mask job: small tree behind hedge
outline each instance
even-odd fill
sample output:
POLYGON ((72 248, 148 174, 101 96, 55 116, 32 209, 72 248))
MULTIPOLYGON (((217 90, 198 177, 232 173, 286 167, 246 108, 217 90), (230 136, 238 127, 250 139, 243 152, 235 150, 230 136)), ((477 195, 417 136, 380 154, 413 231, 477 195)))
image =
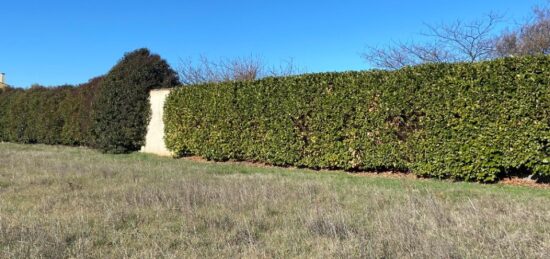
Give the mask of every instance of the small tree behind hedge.
POLYGON ((100 85, 100 92, 96 101, 93 105, 93 128, 94 146, 107 153, 125 153, 138 150, 143 144, 150 113, 148 98, 148 93, 150 89, 174 87, 179 84, 177 74, 159 55, 151 54, 149 50, 142 48, 126 54, 108 73, 100 85))

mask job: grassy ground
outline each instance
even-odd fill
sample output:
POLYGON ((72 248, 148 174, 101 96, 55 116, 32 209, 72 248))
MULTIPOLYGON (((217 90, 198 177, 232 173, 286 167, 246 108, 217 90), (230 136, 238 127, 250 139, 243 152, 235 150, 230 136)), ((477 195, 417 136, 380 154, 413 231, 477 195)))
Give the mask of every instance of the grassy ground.
POLYGON ((471 258, 492 257, 544 258, 550 256, 550 191, 525 187, 446 182, 442 181, 353 176, 340 172, 316 172, 308 170, 248 167, 243 165, 204 163, 138 154, 112 156, 81 148, 20 145, 2 143, 0 147, 0 258, 45 257, 140 258, 167 257, 405 257, 471 258))

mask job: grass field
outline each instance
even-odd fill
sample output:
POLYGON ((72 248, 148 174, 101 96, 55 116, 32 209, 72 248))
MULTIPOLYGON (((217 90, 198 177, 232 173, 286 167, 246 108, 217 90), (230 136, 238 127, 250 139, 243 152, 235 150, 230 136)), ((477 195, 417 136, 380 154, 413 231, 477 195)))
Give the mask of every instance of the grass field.
POLYGON ((469 258, 492 257, 542 258, 550 256, 550 190, 523 187, 448 182, 444 181, 355 176, 340 172, 317 172, 309 170, 252 167, 236 164, 202 163, 183 159, 178 160, 141 154, 119 155, 104 155, 90 149, 37 145, 21 145, 1 143, 0 148, 0 258, 53 257, 99 258, 242 257, 406 257, 469 258))

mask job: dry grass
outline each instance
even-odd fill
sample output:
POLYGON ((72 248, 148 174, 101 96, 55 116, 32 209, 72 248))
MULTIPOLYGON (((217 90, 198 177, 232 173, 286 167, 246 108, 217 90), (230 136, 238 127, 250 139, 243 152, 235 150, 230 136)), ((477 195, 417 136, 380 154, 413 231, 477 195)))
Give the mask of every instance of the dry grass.
POLYGON ((361 177, 329 172, 318 173, 307 170, 249 167, 241 165, 203 163, 185 160, 175 160, 139 154, 117 156, 103 155, 87 149, 44 146, 28 146, 0 143, 0 258, 40 257, 51 258, 74 257, 78 258, 237 257, 389 257, 470 258, 493 257, 542 258, 550 256, 550 194, 548 190, 513 186, 458 183, 403 178, 361 177))

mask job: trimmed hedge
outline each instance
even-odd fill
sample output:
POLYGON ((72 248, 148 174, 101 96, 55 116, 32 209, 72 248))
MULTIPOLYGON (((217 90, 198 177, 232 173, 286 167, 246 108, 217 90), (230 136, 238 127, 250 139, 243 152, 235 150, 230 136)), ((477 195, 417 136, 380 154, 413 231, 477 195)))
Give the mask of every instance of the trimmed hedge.
POLYGON ((89 145, 91 141, 90 137, 91 116, 91 104, 95 96, 95 91, 102 78, 100 77, 91 80, 85 84, 75 87, 69 85, 56 87, 50 87, 34 86, 28 90, 8 88, 0 92, 0 141, 26 143, 58 144, 69 145, 89 145))
POLYGON ((524 173, 544 177, 550 177, 550 56, 508 58, 479 63, 433 64, 405 68, 397 71, 378 71, 313 74, 245 82, 230 82, 178 88, 169 95, 165 108, 165 136, 167 147, 177 155, 199 155, 212 160, 243 160, 263 162, 276 165, 353 170, 395 170, 410 171, 421 176, 485 182, 493 182, 503 177, 524 173))
POLYGON ((172 87, 179 84, 177 73, 171 69, 165 60, 161 59, 159 55, 151 54, 148 49, 138 49, 125 55, 110 71, 101 83, 97 99, 93 106, 93 129, 94 147, 98 148, 104 152, 113 153, 126 153, 139 150, 143 145, 150 115, 149 94, 150 89, 172 87))

